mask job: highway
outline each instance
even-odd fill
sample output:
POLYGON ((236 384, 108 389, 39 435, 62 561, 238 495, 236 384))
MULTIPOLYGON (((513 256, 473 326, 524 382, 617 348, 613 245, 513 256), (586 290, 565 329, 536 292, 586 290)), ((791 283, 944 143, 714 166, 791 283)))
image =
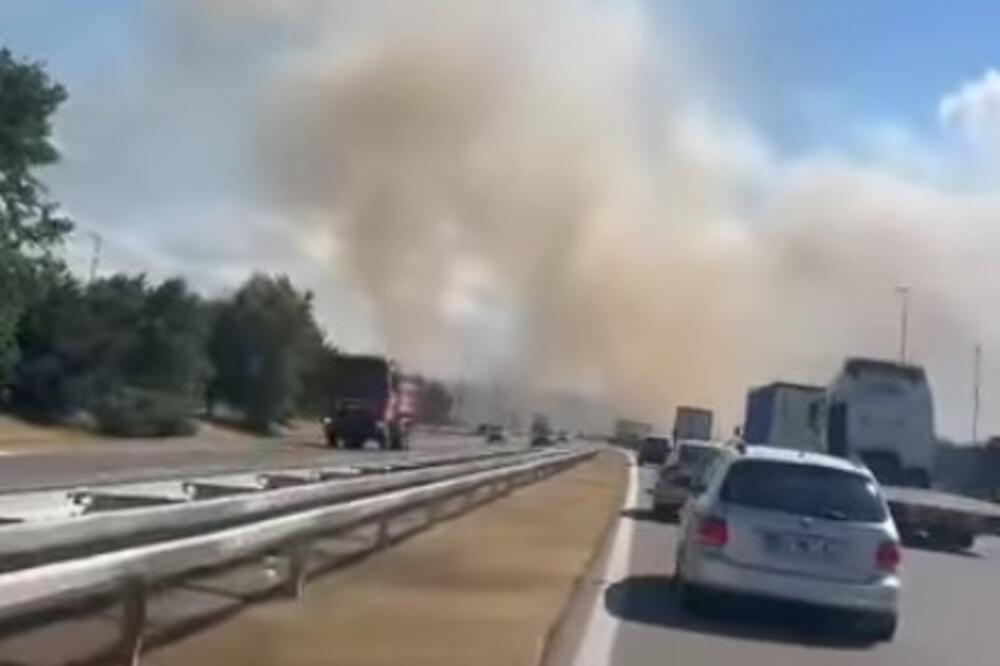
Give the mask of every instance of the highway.
POLYGON ((279 439, 261 444, 224 444, 197 441, 180 443, 169 440, 111 443, 99 449, 37 453, 20 453, 5 455, 0 459, 0 493, 114 483, 134 482, 227 472, 252 471, 279 466, 340 465, 387 460, 414 455, 463 453, 483 449, 483 438, 443 434, 416 433, 411 439, 411 449, 406 452, 383 452, 371 445, 363 451, 331 450, 325 446, 318 434, 313 438, 279 439))
POLYGON ((675 540, 675 526, 653 521, 648 514, 649 502, 646 490, 652 486, 654 467, 637 469, 628 500, 590 594, 582 595, 576 625, 565 628, 577 645, 567 658, 554 661, 574 666, 649 665, 713 666, 729 663, 744 666, 808 665, 813 666, 905 666, 956 664, 965 666, 996 665, 1000 659, 1000 538, 983 538, 972 553, 959 554, 907 549, 904 559, 904 590, 900 628, 894 641, 869 647, 850 640, 839 628, 835 618, 800 609, 753 603, 730 604, 704 618, 682 612, 670 588, 675 540))

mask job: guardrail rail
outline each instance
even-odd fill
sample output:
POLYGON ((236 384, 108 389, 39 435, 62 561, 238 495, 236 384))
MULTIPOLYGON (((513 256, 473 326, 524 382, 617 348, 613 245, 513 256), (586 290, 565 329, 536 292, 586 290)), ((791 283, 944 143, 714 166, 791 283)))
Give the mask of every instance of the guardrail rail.
POLYGON ((137 665, 142 652, 149 594, 185 578, 263 558, 282 557, 286 564, 280 590, 296 598, 301 595, 309 575, 309 561, 316 542, 367 526, 376 526, 376 548, 391 543, 390 523, 401 515, 424 511, 423 528, 440 520, 446 503, 462 499, 462 510, 510 492, 513 488, 545 478, 596 454, 596 447, 577 449, 556 449, 401 472, 381 477, 298 483, 286 479, 258 493, 237 493, 194 502, 142 505, 106 514, 98 513, 60 521, 0 525, 0 562, 6 570, 0 572, 0 630, 8 633, 49 621, 54 613, 121 601, 121 617, 118 642, 107 656, 109 662, 137 665))

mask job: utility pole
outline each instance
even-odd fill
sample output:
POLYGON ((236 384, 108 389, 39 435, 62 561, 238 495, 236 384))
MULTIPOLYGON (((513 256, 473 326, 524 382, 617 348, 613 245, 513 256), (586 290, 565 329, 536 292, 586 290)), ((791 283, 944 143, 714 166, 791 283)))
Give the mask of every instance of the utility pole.
POLYGON ((103 238, 98 232, 87 232, 92 241, 92 251, 89 272, 89 283, 93 283, 96 278, 98 271, 100 262, 103 243, 103 238))
POLYGON ((973 402, 972 425, 972 444, 978 444, 978 426, 981 396, 981 372, 982 354, 981 345, 977 343, 974 350, 973 383, 973 402))
POLYGON ((910 303, 910 289, 906 286, 896 286, 896 292, 900 299, 901 310, 900 313, 900 329, 899 356, 900 362, 905 364, 907 361, 907 351, 910 303))

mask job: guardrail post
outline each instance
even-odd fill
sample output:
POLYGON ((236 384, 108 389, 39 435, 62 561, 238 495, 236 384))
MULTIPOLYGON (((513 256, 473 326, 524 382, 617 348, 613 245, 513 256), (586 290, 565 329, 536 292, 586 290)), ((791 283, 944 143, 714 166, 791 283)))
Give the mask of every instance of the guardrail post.
POLYGON ((290 597, 297 599, 303 597, 308 573, 309 543, 303 540, 296 540, 288 547, 287 556, 287 569, 285 578, 282 584, 282 592, 290 597))
POLYGON ((119 641, 116 650, 116 662, 125 666, 138 666, 143 646, 144 628, 147 612, 147 593, 145 583, 141 578, 128 578, 122 582, 121 591, 122 598, 121 605, 120 632, 119 641))
POLYGON ((387 546, 389 543, 390 538, 389 525, 389 518, 385 517, 378 523, 375 540, 375 544, 376 548, 381 548, 387 546))
POLYGON ((428 524, 434 524, 438 522, 442 513, 444 503, 447 499, 438 499, 430 502, 427 508, 427 516, 428 524))

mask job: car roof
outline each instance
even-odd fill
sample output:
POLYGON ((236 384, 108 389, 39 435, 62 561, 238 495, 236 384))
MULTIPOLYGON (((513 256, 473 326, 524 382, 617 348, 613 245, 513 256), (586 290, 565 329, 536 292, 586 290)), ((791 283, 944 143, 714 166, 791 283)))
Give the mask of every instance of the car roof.
POLYGON ((872 476, 869 470, 862 464, 854 460, 816 452, 762 445, 748 445, 744 448, 742 458, 746 459, 798 464, 835 469, 868 477, 872 476))

